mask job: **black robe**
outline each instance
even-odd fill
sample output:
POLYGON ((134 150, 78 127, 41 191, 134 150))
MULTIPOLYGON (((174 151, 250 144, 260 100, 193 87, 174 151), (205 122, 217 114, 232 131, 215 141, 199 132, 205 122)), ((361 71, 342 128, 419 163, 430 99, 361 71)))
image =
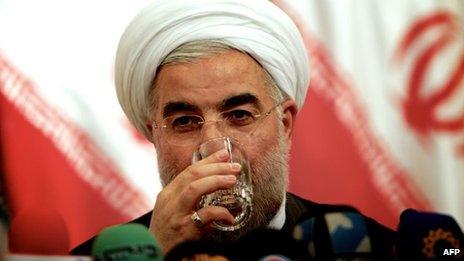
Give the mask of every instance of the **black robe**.
MULTIPOLYGON (((293 232, 293 228, 303 219, 314 217, 321 216, 325 213, 331 212, 356 211, 354 208, 347 206, 320 204, 301 198, 291 193, 287 193, 286 205, 285 207, 286 219, 281 231, 291 233, 293 232)), ((395 232, 372 219, 368 217, 364 217, 371 242, 371 246, 373 255, 373 260, 394 260, 393 252, 394 250, 395 232)), ((74 255, 90 255, 94 237, 93 237, 75 248, 70 253, 74 255)), ((149 227, 152 211, 151 211, 130 222, 132 223, 137 223, 149 227)))

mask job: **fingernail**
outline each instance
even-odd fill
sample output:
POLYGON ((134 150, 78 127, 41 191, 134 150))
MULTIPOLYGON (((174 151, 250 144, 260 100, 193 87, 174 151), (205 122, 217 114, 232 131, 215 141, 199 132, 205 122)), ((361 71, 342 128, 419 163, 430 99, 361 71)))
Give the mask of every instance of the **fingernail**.
POLYGON ((238 163, 232 163, 230 166, 231 169, 233 170, 237 170, 237 171, 241 169, 241 165, 238 163))
POLYGON ((220 151, 218 156, 220 160, 224 160, 228 158, 229 155, 227 150, 224 149, 220 151))
POLYGON ((228 175, 226 176, 225 177, 225 178, 228 182, 233 183, 237 182, 236 181, 236 176, 232 175, 228 175))

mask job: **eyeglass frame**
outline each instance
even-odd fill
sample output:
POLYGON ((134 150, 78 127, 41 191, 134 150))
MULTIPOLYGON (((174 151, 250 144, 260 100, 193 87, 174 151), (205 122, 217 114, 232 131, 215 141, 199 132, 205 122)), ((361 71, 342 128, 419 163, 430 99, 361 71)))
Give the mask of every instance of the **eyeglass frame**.
MULTIPOLYGON (((284 101, 280 101, 270 108, 268 111, 263 114, 256 114, 252 116, 260 119, 264 119, 269 116, 272 112, 274 110, 278 107, 281 106, 284 101)), ((212 120, 206 121, 204 117, 200 115, 194 114, 189 114, 184 116, 196 116, 202 119, 202 121, 198 123, 201 127, 199 129, 208 123, 216 123, 225 121, 223 120, 212 120)), ((155 120, 153 120, 151 125, 153 129, 158 129, 165 128, 169 127, 165 124, 166 125, 158 125, 155 120)), ((219 113, 222 114, 231 111, 233 111, 233 109, 219 113)), ((163 119, 163 121, 168 118, 170 117, 168 117, 163 119)), ((254 129, 253 132, 255 131, 254 129)))

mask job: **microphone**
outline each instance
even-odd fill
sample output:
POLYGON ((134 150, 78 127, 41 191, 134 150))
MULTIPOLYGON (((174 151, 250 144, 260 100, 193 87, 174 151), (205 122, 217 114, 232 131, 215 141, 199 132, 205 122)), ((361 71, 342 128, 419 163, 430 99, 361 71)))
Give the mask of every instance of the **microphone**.
POLYGON ((319 214, 313 217, 309 217, 301 222, 294 228, 293 237, 304 245, 308 257, 317 260, 370 260, 387 259, 394 257, 393 250, 393 241, 391 245, 391 249, 385 245, 387 241, 376 236, 377 231, 371 231, 371 221, 363 217, 356 209, 346 206, 338 206, 332 211, 319 214))
POLYGON ((231 245, 226 244, 207 240, 199 239, 201 240, 186 241, 179 244, 166 254, 164 261, 174 261, 189 260, 196 261, 194 260, 203 261, 211 260, 218 261, 233 260, 232 256, 232 252, 231 245))
POLYGON ((294 240, 290 234, 276 230, 268 229, 257 229, 244 236, 237 241, 228 243, 212 241, 203 239, 192 241, 183 242, 172 249, 165 257, 165 261, 196 260, 200 261, 213 260, 217 261, 232 260, 244 261, 249 260, 282 261, 291 260, 307 260, 304 255, 304 250, 301 244, 294 240))
POLYGON ((14 216, 10 225, 9 238, 9 246, 10 252, 18 254, 58 255, 67 255, 69 250, 69 239, 66 225, 61 215, 55 209, 33 208, 21 210, 14 216))
POLYGON ((154 236, 142 225, 131 223, 133 224, 127 224, 114 226, 103 229, 96 238, 92 248, 92 255, 95 260, 107 261, 114 260, 122 261, 127 260, 163 261, 162 252, 154 236))
POLYGON ((440 259, 464 260, 463 248, 464 240, 464 235, 456 221, 450 216, 442 214, 426 212, 421 212, 411 209, 404 210, 400 217, 400 221, 397 232, 398 236, 397 243, 397 252, 398 260, 440 259))
POLYGON ((269 255, 264 257, 263 257, 258 260, 260 261, 293 261, 287 257, 280 255, 269 255))
POLYGON ((306 260, 308 259, 302 244, 298 242, 288 233, 272 229, 262 228, 253 231, 241 238, 235 246, 237 250, 232 252, 232 256, 234 260, 306 260))

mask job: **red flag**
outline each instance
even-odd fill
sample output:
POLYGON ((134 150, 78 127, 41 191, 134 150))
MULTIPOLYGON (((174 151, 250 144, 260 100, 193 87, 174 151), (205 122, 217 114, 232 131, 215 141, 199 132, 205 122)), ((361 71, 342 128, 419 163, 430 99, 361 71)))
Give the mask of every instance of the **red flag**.
POLYGON ((112 160, 105 155, 85 132, 66 118, 62 113, 45 102, 37 92, 36 86, 0 55, 0 141, 3 159, 4 180, 12 219, 18 211, 30 208, 47 208, 56 209, 63 217, 69 229, 71 247, 98 232, 102 226, 124 222, 147 210, 150 206, 140 191, 125 180, 112 160))
POLYGON ((462 157, 464 121, 464 31, 457 10, 461 10, 449 1, 442 1, 427 5, 420 1, 411 1, 406 5, 398 5, 397 1, 369 3, 361 1, 353 3, 331 3, 300 1, 274 1, 297 23, 306 43, 311 66, 311 83, 305 106, 298 116, 292 144, 290 185, 292 191, 316 201, 352 204, 368 215, 391 227, 395 227, 398 222, 399 213, 406 208, 440 211, 453 214, 460 223, 464 217, 463 193, 460 189, 464 184, 464 157, 462 157))

